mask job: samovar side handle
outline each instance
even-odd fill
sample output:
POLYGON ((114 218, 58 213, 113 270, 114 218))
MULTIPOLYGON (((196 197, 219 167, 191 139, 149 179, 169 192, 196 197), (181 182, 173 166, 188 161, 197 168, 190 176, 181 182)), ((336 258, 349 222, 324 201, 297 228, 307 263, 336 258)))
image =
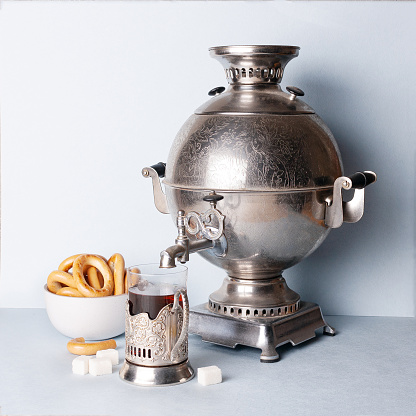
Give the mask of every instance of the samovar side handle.
POLYGON ((189 324, 189 303, 186 290, 181 288, 176 291, 174 297, 174 303, 172 309, 172 313, 179 309, 179 296, 182 295, 183 303, 183 322, 180 335, 177 341, 171 351, 170 358, 171 361, 174 361, 178 350, 184 341, 187 336, 188 332, 189 324))
POLYGON ((159 178, 163 178, 165 175, 166 163, 160 162, 156 164, 142 169, 142 175, 147 178, 147 177, 151 177, 152 181, 154 197, 154 201, 155 205, 159 212, 166 214, 170 213, 169 212, 166 196, 163 191, 161 185, 159 178))
POLYGON ((359 221, 363 215, 364 211, 364 188, 378 179, 375 173, 371 171, 366 171, 362 172, 357 172, 349 177, 341 176, 334 181, 333 194, 327 201, 325 216, 325 224, 331 228, 337 228, 341 226, 343 222, 348 222, 353 223, 359 221), (354 195, 351 201, 343 201, 342 189, 349 190, 354 188, 354 195))

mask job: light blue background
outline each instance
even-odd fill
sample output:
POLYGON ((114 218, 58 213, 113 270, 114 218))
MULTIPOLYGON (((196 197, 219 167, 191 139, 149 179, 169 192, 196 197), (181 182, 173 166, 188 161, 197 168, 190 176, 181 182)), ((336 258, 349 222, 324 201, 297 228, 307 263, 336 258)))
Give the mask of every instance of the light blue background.
MULTIPOLYGON (((296 85, 306 91, 305 99, 327 123, 338 141, 347 175, 359 170, 375 170, 379 181, 367 189, 365 217, 357 224, 346 224, 331 233, 322 246, 304 262, 285 273, 290 286, 301 294, 303 299, 320 303, 325 314, 414 316, 415 130, 416 4, 412 2, 129 2, 118 1, 44 2, 3 2, 0 9, 1 69, 2 189, 2 249, 0 291, 0 307, 44 307, 42 289, 48 274, 66 257, 81 251, 108 256, 121 251, 129 265, 157 261, 159 252, 174 242, 176 231, 169 217, 158 213, 153 205, 151 183, 140 176, 141 167, 165 160, 176 132, 191 113, 208 98, 205 93, 213 87, 226 84, 221 66, 209 57, 207 48, 223 44, 285 44, 301 46, 300 56, 288 64, 281 86, 296 85)), ((189 263, 189 293, 191 304, 202 303, 220 284, 225 274, 194 254, 189 263)))

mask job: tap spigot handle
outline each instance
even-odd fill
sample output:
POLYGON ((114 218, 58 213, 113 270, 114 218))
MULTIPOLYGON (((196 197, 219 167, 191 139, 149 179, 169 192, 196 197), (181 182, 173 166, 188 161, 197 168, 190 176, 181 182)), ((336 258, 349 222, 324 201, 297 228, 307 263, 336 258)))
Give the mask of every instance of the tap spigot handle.
POLYGON ((215 193, 214 193, 207 195, 203 197, 203 200, 207 202, 214 202, 216 203, 224 198, 223 196, 215 193))
POLYGON ((214 192, 216 191, 212 191, 210 194, 203 197, 203 201, 208 202, 210 203, 211 207, 216 208, 216 204, 225 197, 221 196, 223 195, 219 195, 214 192))

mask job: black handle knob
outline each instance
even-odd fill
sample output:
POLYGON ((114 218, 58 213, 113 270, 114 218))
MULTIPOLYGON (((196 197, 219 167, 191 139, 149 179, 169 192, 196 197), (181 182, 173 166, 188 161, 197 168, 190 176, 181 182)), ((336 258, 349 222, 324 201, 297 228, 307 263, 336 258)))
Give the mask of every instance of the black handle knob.
POLYGON ((204 196, 203 199, 206 202, 210 202, 216 203, 224 198, 222 195, 214 194, 209 194, 211 195, 204 196))
POLYGON ((165 176, 166 164, 167 163, 160 162, 156 164, 151 166, 157 173, 160 178, 162 178, 165 176))
POLYGON ((209 96, 215 96, 220 94, 225 91, 225 87, 221 86, 220 87, 216 87, 210 90, 208 93, 209 96))
POLYGON ((286 89, 289 93, 294 95, 297 96, 304 96, 305 94, 300 88, 292 86, 287 86, 286 89))
POLYGON ((349 177, 349 178, 352 182, 352 188, 361 189, 367 186, 376 181, 377 177, 375 173, 370 171, 366 171, 362 172, 357 172, 349 177))

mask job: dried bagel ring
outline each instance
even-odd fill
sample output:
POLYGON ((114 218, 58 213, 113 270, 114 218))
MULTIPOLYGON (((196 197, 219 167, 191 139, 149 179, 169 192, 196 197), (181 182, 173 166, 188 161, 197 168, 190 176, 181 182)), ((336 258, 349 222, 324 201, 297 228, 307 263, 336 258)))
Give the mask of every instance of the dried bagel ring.
POLYGON ((63 286, 62 285, 68 286, 74 288, 77 286, 74 280, 72 275, 64 271, 58 270, 50 273, 47 280, 47 286, 49 291, 53 293, 57 293, 63 286))
POLYGON ((67 348, 70 353, 77 355, 92 355, 96 354, 100 350, 111 349, 115 349, 117 346, 115 340, 112 339, 103 341, 96 342, 86 343, 84 337, 80 337, 71 340, 67 344, 67 348))
POLYGON ((87 272, 87 277, 89 285, 95 289, 100 289, 103 285, 103 279, 101 274, 96 268, 91 266, 92 267, 88 267, 87 272))
POLYGON ((106 262, 101 257, 85 254, 77 257, 73 264, 73 275, 77 290, 84 296, 89 297, 99 297, 108 296, 113 293, 114 285, 113 277, 110 269, 106 262), (85 279, 83 273, 86 267, 87 266, 93 266, 99 270, 103 276, 104 282, 103 288, 95 289, 88 284, 85 279))
MULTIPOLYGON (((77 255, 73 255, 62 261, 60 265, 58 266, 58 270, 61 270, 67 272, 73 267, 73 264, 77 257, 78 257, 81 255, 86 255, 84 254, 75 254, 77 255)), ((95 256, 102 258, 106 263, 107 261, 103 256, 97 255, 95 256)))
POLYGON ((127 269, 125 269, 124 286, 125 293, 128 293, 128 287, 129 289, 128 282, 128 273, 127 269))
POLYGON ((73 267, 73 263, 77 257, 78 257, 82 254, 77 254, 72 256, 71 256, 62 261, 58 267, 58 270, 63 270, 61 271, 67 272, 73 267))
POLYGON ((142 273, 138 267, 130 267, 132 268, 127 268, 125 271, 125 292, 128 293, 128 290, 130 286, 133 286, 138 283, 137 281, 137 277, 132 278, 131 275, 134 274, 134 275, 142 273))
MULTIPOLYGON (((92 287, 96 289, 100 289, 103 285, 103 280, 101 274, 97 274, 97 269, 93 267, 88 267, 87 272, 88 282, 92 287)), ((58 270, 61 270, 67 272, 73 267, 73 263, 77 257, 78 257, 82 254, 78 254, 71 256, 66 259, 58 266, 58 270)), ((97 256, 102 258, 106 261, 105 257, 97 256)))
POLYGON ((56 294, 59 295, 71 297, 83 297, 83 296, 77 289, 70 287, 63 287, 57 291, 56 294))
POLYGON ((118 295, 124 293, 124 284, 125 262, 123 257, 120 253, 116 253, 108 259, 108 264, 114 276, 114 295, 118 295))

